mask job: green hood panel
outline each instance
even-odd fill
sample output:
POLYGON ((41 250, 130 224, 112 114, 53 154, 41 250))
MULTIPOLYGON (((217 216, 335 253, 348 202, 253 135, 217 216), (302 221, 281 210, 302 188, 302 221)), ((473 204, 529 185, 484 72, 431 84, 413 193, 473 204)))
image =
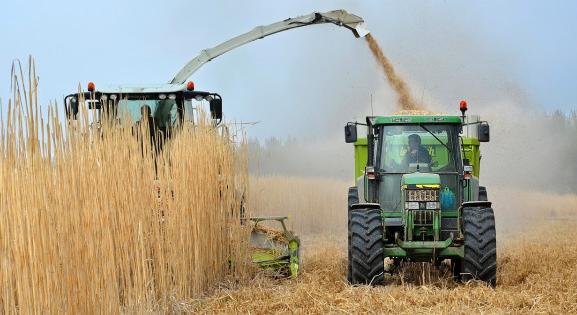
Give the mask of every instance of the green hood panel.
POLYGON ((404 174, 402 177, 402 185, 440 185, 441 181, 440 182, 440 177, 438 174, 428 173, 424 173, 416 172, 409 174, 404 174))

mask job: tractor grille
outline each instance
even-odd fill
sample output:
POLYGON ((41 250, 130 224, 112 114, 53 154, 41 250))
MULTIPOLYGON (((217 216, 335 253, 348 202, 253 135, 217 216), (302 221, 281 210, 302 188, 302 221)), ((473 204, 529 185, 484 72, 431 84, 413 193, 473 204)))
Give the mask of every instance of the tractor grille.
POLYGON ((414 224, 417 226, 433 226, 434 210, 412 210, 413 220, 414 224))
POLYGON ((430 201, 430 202, 439 200, 439 190, 437 189, 408 189, 410 190, 406 190, 406 201, 412 202, 415 201, 430 201))

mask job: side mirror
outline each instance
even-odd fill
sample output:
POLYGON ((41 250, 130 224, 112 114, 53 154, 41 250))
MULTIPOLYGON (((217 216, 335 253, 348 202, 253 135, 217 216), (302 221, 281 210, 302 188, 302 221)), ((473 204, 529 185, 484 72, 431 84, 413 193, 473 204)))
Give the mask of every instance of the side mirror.
POLYGON ((478 130, 478 140, 481 142, 489 142, 490 140, 490 128, 488 123, 484 122, 480 124, 478 130))
POLYGON ((345 142, 348 143, 353 143, 357 141, 357 128, 356 124, 352 124, 350 123, 345 126, 345 142))
POLYGON ((213 119, 221 120, 222 118, 222 99, 218 98, 212 98, 214 99, 210 100, 210 109, 211 115, 213 119))

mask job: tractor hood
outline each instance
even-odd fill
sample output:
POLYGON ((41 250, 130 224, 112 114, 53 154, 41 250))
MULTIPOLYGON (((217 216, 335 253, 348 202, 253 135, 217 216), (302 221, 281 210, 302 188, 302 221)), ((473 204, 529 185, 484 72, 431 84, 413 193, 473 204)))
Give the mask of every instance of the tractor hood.
POLYGON ((439 174, 428 173, 424 173, 416 172, 415 173, 405 174, 402 176, 401 185, 405 188, 439 188, 441 183, 439 174))

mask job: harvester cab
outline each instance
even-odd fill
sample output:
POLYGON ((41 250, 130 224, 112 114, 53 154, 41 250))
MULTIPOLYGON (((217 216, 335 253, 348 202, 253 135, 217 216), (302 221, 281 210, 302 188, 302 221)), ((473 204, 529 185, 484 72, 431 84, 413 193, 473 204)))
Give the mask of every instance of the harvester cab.
MULTIPOLYGON (((334 10, 326 12, 318 12, 286 19, 268 25, 258 26, 252 30, 232 38, 213 47, 205 49, 183 66, 167 84, 155 86, 118 87, 106 89, 96 89, 93 83, 89 83, 88 92, 77 93, 66 96, 64 100, 67 118, 71 121, 79 120, 79 104, 87 104, 89 122, 98 126, 104 117, 120 122, 128 120, 135 124, 146 116, 148 121, 153 123, 155 130, 163 134, 164 138, 169 137, 174 126, 189 122, 195 123, 198 118, 195 103, 209 102, 211 116, 217 125, 222 121, 222 98, 216 93, 195 91, 192 82, 184 83, 201 67, 212 60, 234 49, 254 41, 282 32, 303 27, 324 24, 332 24, 350 30, 356 38, 365 36, 370 32, 365 28, 363 19, 344 10, 334 10)), ((289 270, 290 275, 294 277, 298 274, 298 255, 300 243, 294 235, 286 229, 284 222, 285 218, 251 218, 256 225, 262 221, 276 221, 282 223, 282 234, 288 238, 288 243, 280 246, 278 240, 258 249, 253 256, 254 263, 266 269, 289 270)), ((253 240, 258 241, 257 236, 262 234, 258 229, 253 232, 253 240)))
POLYGON ((100 123, 103 111, 108 111, 108 117, 121 120, 127 113, 132 122, 139 122, 143 112, 151 113, 155 126, 161 131, 168 130, 176 124, 184 122, 193 122, 199 117, 194 115, 195 107, 193 102, 209 101, 212 118, 216 120, 217 124, 222 120, 222 100, 219 94, 214 93, 194 91, 194 85, 191 81, 185 82, 198 70, 207 63, 230 51, 254 41, 285 31, 308 26, 324 24, 333 24, 351 31, 356 38, 366 36, 369 32, 364 25, 364 20, 360 17, 343 10, 334 10, 326 12, 315 12, 305 15, 286 19, 267 25, 257 26, 252 30, 225 41, 211 48, 204 49, 196 56, 185 64, 167 84, 150 86, 123 86, 96 90, 94 83, 89 83, 87 92, 71 94, 65 97, 64 102, 67 116, 69 120, 77 120, 80 102, 84 102, 89 106, 90 123, 100 123))
POLYGON ((66 115, 69 120, 79 120, 79 111, 81 104, 86 104, 89 123, 100 124, 104 116, 120 124, 135 124, 148 117, 156 130, 168 135, 173 127, 187 123, 197 124, 201 110, 207 107, 214 122, 217 126, 222 120, 222 98, 219 94, 194 90, 194 83, 190 81, 186 84, 167 84, 155 86, 139 87, 120 86, 110 88, 96 89, 94 83, 89 82, 87 92, 81 92, 68 95, 64 99, 66 115))
POLYGON ((489 125, 477 116, 464 116, 468 105, 463 101, 461 105, 462 116, 454 116, 405 112, 398 115, 367 117, 366 123, 348 123, 345 127, 346 142, 355 144, 355 185, 349 189, 348 223, 349 247, 348 280, 355 284, 378 284, 383 282, 385 269, 384 259, 388 258, 393 263, 386 271, 392 271, 401 261, 431 262, 438 266, 445 260, 450 261, 454 277, 462 280, 477 279, 495 286, 496 276, 496 250, 494 214, 485 187, 479 185, 480 164, 481 156, 479 149, 480 143, 489 141, 489 125), (361 138, 357 137, 357 125, 365 125, 368 136, 361 138))

